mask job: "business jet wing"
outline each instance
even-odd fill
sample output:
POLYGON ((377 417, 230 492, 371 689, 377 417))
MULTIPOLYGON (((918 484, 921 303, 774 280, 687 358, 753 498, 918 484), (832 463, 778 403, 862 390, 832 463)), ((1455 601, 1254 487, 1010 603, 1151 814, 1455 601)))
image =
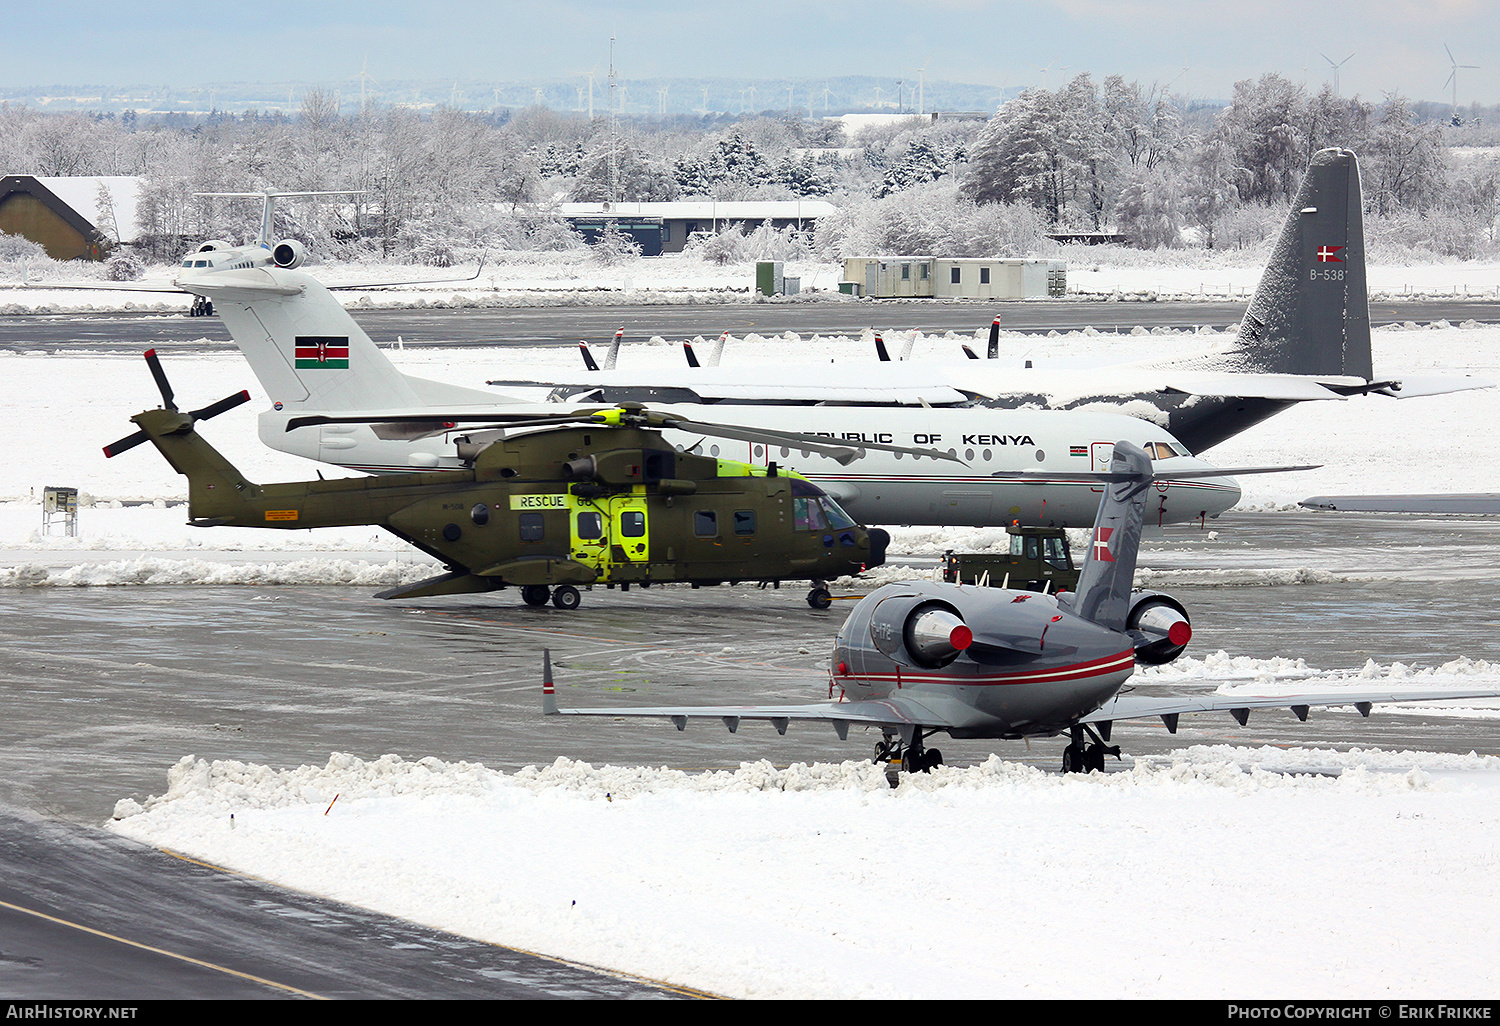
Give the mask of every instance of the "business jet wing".
POLYGON ((75 282, 39 282, 25 281, 21 286, 26 289, 37 290, 134 291, 139 292, 189 294, 173 282, 125 282, 103 281, 75 282))
POLYGON ((1118 695, 1096 711, 1082 718, 1081 723, 1111 723, 1116 720, 1161 718, 1171 733, 1176 733, 1178 718, 1183 713, 1227 711, 1242 725, 1246 724, 1251 709, 1289 708, 1304 722, 1311 707, 1353 706, 1367 717, 1373 704, 1427 701, 1449 701, 1500 697, 1500 688, 1472 688, 1450 689, 1416 688, 1379 689, 1326 688, 1318 690, 1289 691, 1273 695, 1257 695, 1246 693, 1215 693, 1198 696, 1161 696, 1118 695))
POLYGON ((682 732, 690 719, 718 720, 731 732, 736 732, 741 720, 767 721, 782 735, 791 721, 825 723, 833 727, 841 740, 846 738, 850 727, 878 727, 908 733, 919 728, 944 728, 963 729, 983 722, 986 718, 969 705, 935 696, 926 696, 919 702, 901 695, 879 700, 778 705, 755 705, 565 708, 559 707, 552 678, 550 653, 544 653, 543 714, 550 716, 624 717, 668 719, 682 732))
POLYGON ((474 273, 463 277, 424 278, 395 281, 388 280, 327 284, 323 286, 331 291, 346 290, 367 290, 387 287, 426 284, 458 283, 476 280, 482 272, 486 260, 481 259, 474 273))

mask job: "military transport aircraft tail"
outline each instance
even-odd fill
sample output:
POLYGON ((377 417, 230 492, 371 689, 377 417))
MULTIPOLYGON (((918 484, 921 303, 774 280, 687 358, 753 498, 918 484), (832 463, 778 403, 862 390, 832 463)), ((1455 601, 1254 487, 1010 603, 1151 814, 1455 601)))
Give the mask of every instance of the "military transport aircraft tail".
POLYGON ((1359 169, 1354 152, 1330 147, 1315 153, 1243 321, 1239 337, 1241 370, 1268 373, 1353 376, 1368 380, 1373 376, 1359 169))

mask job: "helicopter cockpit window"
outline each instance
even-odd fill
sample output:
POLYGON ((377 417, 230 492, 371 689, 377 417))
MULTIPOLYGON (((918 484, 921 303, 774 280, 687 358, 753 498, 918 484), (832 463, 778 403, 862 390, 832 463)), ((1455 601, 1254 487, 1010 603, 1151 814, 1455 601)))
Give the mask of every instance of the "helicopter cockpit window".
POLYGON ((519 519, 520 541, 539 541, 543 539, 544 533, 544 521, 543 514, 534 512, 520 514, 519 519))
POLYGON ((856 526, 856 522, 830 497, 826 496, 819 500, 827 519, 828 524, 831 529, 840 530, 856 526))
POLYGON ((738 510, 733 512, 734 534, 742 536, 756 534, 756 516, 754 510, 738 510))
POLYGON ((580 540, 595 540, 603 537, 603 522, 601 514, 597 512, 580 512, 577 517, 577 535, 580 540))
POLYGON ((718 533, 716 511, 701 511, 694 512, 694 532, 697 537, 715 537, 718 533))
POLYGON ((637 538, 645 536, 645 513, 641 511, 624 511, 620 516, 621 536, 629 538, 637 538))
POLYGON ((818 499, 806 497, 793 497, 795 530, 814 530, 819 531, 826 530, 828 525, 821 505, 818 499))

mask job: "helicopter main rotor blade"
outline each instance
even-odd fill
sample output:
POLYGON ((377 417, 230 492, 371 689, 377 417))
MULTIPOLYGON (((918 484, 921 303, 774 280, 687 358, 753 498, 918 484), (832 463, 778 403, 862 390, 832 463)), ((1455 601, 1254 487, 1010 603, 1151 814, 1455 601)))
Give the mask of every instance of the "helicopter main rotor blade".
POLYGON ((573 424, 597 424, 677 430, 817 452, 846 465, 858 457, 860 450, 875 449, 962 463, 957 456, 942 450, 854 440, 841 440, 824 436, 691 420, 652 410, 638 403, 625 403, 607 408, 545 415, 525 414, 415 414, 352 416, 312 415, 288 419, 285 430, 289 432, 298 428, 336 423, 383 424, 407 428, 406 432, 392 431, 390 437, 416 437, 451 430, 461 424, 477 427, 513 428, 539 426, 565 426, 573 424))
POLYGON ((162 396, 164 408, 172 410, 177 410, 174 401, 174 394, 157 355, 156 350, 153 348, 146 351, 144 356, 153 377, 162 396))
POLYGON ((195 411, 191 411, 189 415, 196 421, 200 421, 210 419, 250 401, 251 397, 247 389, 227 397, 207 406, 195 411))
POLYGON ((143 431, 137 431, 132 434, 124 437, 104 447, 103 451, 106 458, 112 458, 137 446, 149 440, 149 436, 143 431))
POLYGON ((827 436, 739 426, 685 419, 648 410, 648 424, 674 429, 820 452, 846 465, 864 449, 875 449, 962 463, 956 456, 937 449, 870 442, 862 440, 840 440, 827 436), (843 458, 841 452, 850 452, 849 458, 843 458))

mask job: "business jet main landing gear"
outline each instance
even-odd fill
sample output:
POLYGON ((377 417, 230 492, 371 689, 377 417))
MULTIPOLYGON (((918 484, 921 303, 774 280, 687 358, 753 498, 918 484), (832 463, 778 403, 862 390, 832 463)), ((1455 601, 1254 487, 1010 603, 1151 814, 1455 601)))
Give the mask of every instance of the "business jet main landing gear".
POLYGON ((1112 755, 1118 760, 1122 759, 1120 746, 1110 746, 1090 727, 1083 725, 1075 725, 1070 730, 1071 743, 1064 749, 1062 763, 1062 773, 1083 773, 1104 770, 1106 756, 1112 755), (1089 737, 1093 740, 1085 739, 1085 731, 1089 737))
POLYGON ((886 733, 882 742, 876 744, 873 762, 877 764, 885 764, 887 780, 892 788, 898 786, 899 772, 930 772, 934 768, 943 764, 943 756, 939 749, 924 747, 924 739, 937 731, 928 731, 925 736, 919 728, 914 734, 911 744, 904 744, 898 735, 886 733))

